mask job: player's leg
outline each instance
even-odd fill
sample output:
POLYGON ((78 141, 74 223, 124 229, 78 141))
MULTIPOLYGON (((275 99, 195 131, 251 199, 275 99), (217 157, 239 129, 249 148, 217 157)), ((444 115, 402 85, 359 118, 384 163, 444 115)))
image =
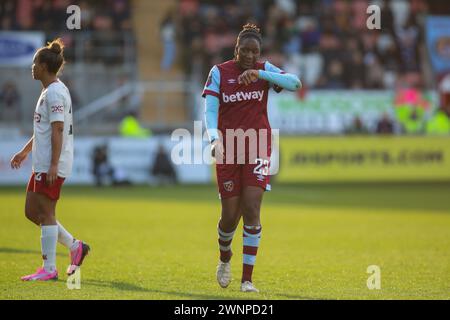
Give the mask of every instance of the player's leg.
POLYGON ((27 206, 35 208, 33 212, 37 214, 32 216, 39 224, 41 228, 41 247, 43 262, 43 266, 36 271, 36 273, 23 277, 21 279, 25 281, 34 280, 55 280, 59 277, 56 268, 56 247, 58 236, 58 227, 56 223, 55 214, 56 200, 49 199, 45 194, 34 192, 27 192, 27 206))
MULTIPOLYGON (((58 241, 68 248, 70 251, 70 259, 71 261, 67 269, 66 273, 69 275, 73 274, 76 270, 77 267, 81 266, 84 259, 90 250, 90 248, 87 244, 80 240, 75 239, 56 219, 55 216, 56 203, 59 198, 61 188, 64 182, 63 178, 58 177, 56 181, 53 186, 47 186, 41 184, 41 189, 42 193, 46 195, 43 200, 49 205, 49 210, 53 211, 53 220, 50 222, 56 224, 58 232, 58 241)), ((45 175, 44 178, 45 181, 45 175)))
POLYGON ((239 222, 241 216, 240 207, 240 194, 241 190, 240 181, 241 166, 234 164, 216 164, 216 170, 218 186, 221 202, 221 217, 218 226, 220 257, 221 262, 228 263, 232 257, 231 244, 235 230, 239 222))
POLYGON ((216 273, 217 281, 221 287, 226 288, 229 284, 231 280, 231 266, 230 261, 232 254, 231 245, 235 231, 241 217, 240 206, 240 187, 239 182, 240 168, 236 165, 216 165, 217 174, 217 178, 222 207, 220 220, 218 224, 218 239, 220 254, 220 258, 216 273))
POLYGON ((70 233, 65 229, 59 221, 56 221, 58 226, 58 242, 59 242, 69 249, 70 255, 70 263, 66 271, 67 274, 70 275, 74 273, 79 266, 83 263, 84 259, 88 254, 90 250, 89 245, 82 241, 77 239, 70 233))
POLYGON ((25 214, 26 218, 38 226, 40 226, 40 220, 38 210, 38 205, 37 200, 35 196, 35 193, 31 191, 28 191, 26 195, 25 208, 25 214))
POLYGON ((218 283, 223 288, 227 288, 231 280, 231 265, 230 261, 232 256, 231 244, 234 236, 235 231, 241 217, 240 208, 240 198, 238 195, 233 197, 221 200, 222 204, 222 209, 221 218, 218 224, 218 238, 220 254, 220 260, 217 269, 216 275, 218 283))
POLYGON ((41 231, 42 235, 41 240, 42 250, 44 262, 44 267, 39 269, 35 274, 21 278, 24 280, 48 280, 57 278, 56 265, 56 241, 59 241, 70 248, 71 263, 67 271, 68 274, 72 274, 83 261, 89 250, 89 246, 80 241, 75 240, 71 234, 66 231, 62 225, 57 222, 55 216, 56 204, 59 198, 60 192, 64 179, 60 178, 51 186, 46 185, 46 175, 42 173, 37 173, 32 175, 27 190, 26 214, 29 219, 41 226, 41 231))
POLYGON ((29 181, 27 185, 27 191, 25 205, 25 214, 26 218, 38 226, 40 226, 40 223, 38 207, 38 200, 35 195, 36 188, 35 173, 32 173, 30 177, 29 181))
MULTIPOLYGON (((38 206, 39 205, 38 200, 36 196, 35 187, 34 174, 33 174, 28 185, 25 206, 25 217, 38 226, 40 226, 41 223, 39 215, 38 206)), ((58 241, 65 246, 70 249, 73 244, 75 240, 69 232, 57 221, 58 227, 58 241)))
POLYGON ((222 206, 221 216, 220 220, 218 224, 218 228, 220 255, 220 260, 223 262, 229 262, 232 255, 231 244, 233 237, 241 216, 240 207, 240 199, 239 195, 234 197, 221 200, 222 206))
POLYGON ((256 261, 256 257, 260 241, 262 228, 260 221, 260 211, 264 190, 264 189, 259 186, 246 186, 243 190, 241 202, 241 208, 243 216, 243 220, 244 224, 243 229, 243 269, 241 283, 241 291, 248 291, 257 292, 258 290, 252 285, 252 275, 254 266, 256 261))
MULTIPOLYGON (((56 223, 58 227, 58 242, 68 248, 70 252, 70 258, 71 262, 66 272, 70 275, 75 271, 77 267, 81 265, 85 257, 90 250, 90 246, 82 241, 75 238, 64 228, 60 222, 56 220, 56 223)), ((39 201, 37 197, 35 192, 28 191, 27 193, 25 207, 25 214, 27 218, 35 224, 40 227, 41 225, 41 218, 39 212, 39 201)))
MULTIPOLYGON (((27 188, 27 192, 25 206, 25 216, 31 221, 38 226, 42 225, 41 224, 41 219, 39 211, 39 198, 35 195, 40 192, 38 191, 43 192, 42 188, 45 188, 42 183, 44 176, 38 173, 38 181, 35 180, 36 175, 37 174, 33 173, 28 184, 27 188)), ((76 240, 74 238, 57 220, 58 230, 58 241, 69 249, 73 250, 75 246, 74 245, 76 240)), ((62 184, 61 179, 58 179, 57 184, 62 184)), ((49 190, 43 190, 46 192, 49 190)))
POLYGON ((78 240, 73 237, 71 233, 67 231, 61 223, 57 220, 56 222, 58 226, 58 242, 60 243, 68 249, 73 250, 78 240))

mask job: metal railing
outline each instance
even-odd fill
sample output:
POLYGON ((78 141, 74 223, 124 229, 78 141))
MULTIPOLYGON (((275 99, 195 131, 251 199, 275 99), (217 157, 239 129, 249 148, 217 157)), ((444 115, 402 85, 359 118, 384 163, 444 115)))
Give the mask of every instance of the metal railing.
MULTIPOLYGON (((80 127, 89 131, 93 122, 95 122, 95 126, 103 126, 107 130, 113 128, 111 122, 103 121, 98 122, 102 115, 111 114, 111 113, 122 116, 131 111, 145 111, 146 108, 154 108, 155 118, 150 120, 150 124, 147 118, 145 124, 155 130, 163 130, 172 127, 188 127, 196 116, 191 112, 197 103, 196 94, 199 90, 198 86, 186 81, 162 81, 154 80, 150 81, 133 82, 127 83, 113 91, 106 94, 79 109, 75 114, 75 124, 80 127), (169 118, 167 97, 175 94, 183 94, 186 98, 184 105, 188 110, 186 119, 178 123, 174 123, 168 124, 167 119, 169 118), (147 93, 152 93, 154 99, 149 101, 145 105, 142 101, 142 97, 147 93), (129 98, 129 102, 126 107, 119 102, 129 98)), ((116 125, 119 119, 115 118, 114 124, 116 125)))
POLYGON ((46 34, 47 41, 59 37, 63 38, 66 44, 65 53, 66 59, 71 63, 101 63, 107 65, 132 65, 136 64, 136 39, 134 33, 130 31, 84 31, 80 32, 54 32, 46 34))

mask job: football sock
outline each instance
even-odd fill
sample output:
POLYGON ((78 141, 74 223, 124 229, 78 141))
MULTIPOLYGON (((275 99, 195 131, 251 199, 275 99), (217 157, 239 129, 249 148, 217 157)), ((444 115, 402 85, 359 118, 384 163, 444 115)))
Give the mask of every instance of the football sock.
POLYGON ((242 282, 248 281, 252 282, 252 274, 253 270, 256 260, 257 251, 259 246, 261 235, 262 226, 250 226, 244 225, 243 232, 243 265, 242 282))
POLYGON ((231 244, 235 231, 234 229, 232 232, 225 232, 221 229, 219 221, 218 230, 219 240, 218 238, 220 253, 220 260, 223 262, 229 262, 231 258, 232 254, 231 248, 231 244))
POLYGON ((73 250, 76 246, 77 242, 75 238, 57 221, 58 231, 58 242, 65 246, 67 248, 71 250, 73 250))
POLYGON ((58 236, 58 225, 48 225, 46 226, 41 226, 41 246, 43 262, 43 266, 47 272, 52 272, 56 270, 56 247, 58 236))

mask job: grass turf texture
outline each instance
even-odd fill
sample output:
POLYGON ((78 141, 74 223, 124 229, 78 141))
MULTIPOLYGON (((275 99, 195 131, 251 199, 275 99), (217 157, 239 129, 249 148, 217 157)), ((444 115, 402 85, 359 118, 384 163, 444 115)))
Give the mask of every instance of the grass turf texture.
POLYGON ((97 189, 88 187, 64 187, 62 199, 57 208, 57 217, 68 230, 91 245, 92 250, 81 270, 81 290, 68 290, 65 281, 67 277, 64 272, 69 260, 66 248, 58 244, 57 264, 60 274, 60 281, 26 283, 19 281, 20 276, 33 272, 40 264, 40 230, 25 219, 23 212, 25 195, 23 188, 0 188, 0 299, 313 299, 450 299, 450 184, 429 184, 285 185, 276 185, 273 192, 265 195, 262 211, 263 234, 254 274, 254 283, 262 292, 258 294, 244 294, 239 291, 242 255, 242 230, 240 225, 234 240, 232 266, 233 280, 228 289, 221 289, 215 281, 215 272, 218 256, 216 227, 220 210, 215 186, 142 187, 97 189), (381 269, 381 290, 369 290, 365 284, 369 275, 365 272, 369 265, 379 265, 381 269))

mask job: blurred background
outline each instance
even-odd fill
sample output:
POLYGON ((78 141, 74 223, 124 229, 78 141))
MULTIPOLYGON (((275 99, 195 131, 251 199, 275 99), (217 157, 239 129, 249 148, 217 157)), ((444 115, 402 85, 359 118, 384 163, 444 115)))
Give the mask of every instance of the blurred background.
MULTIPOLYGON (((30 70, 33 53, 47 41, 60 37, 64 40, 67 63, 60 78, 71 90, 75 119, 76 148, 74 173, 69 183, 85 184, 182 183, 210 183, 214 175, 209 165, 173 165, 170 155, 175 142, 169 138, 173 130, 182 127, 194 132, 194 121, 203 121, 203 100, 200 95, 209 70, 214 65, 232 58, 237 34, 246 22, 256 23, 261 29, 263 37, 262 57, 289 72, 299 75, 304 86, 298 93, 271 94, 268 108, 272 127, 280 129, 280 152, 274 160, 280 162, 280 173, 274 179, 281 182, 450 180, 450 2, 423 0, 316 0, 167 0, 162 2, 138 0, 1 0, 0 8, 0 184, 24 183, 30 171, 22 169, 19 174, 9 171, 9 159, 32 133, 32 118, 41 85, 32 79, 30 70), (381 7, 381 30, 369 30, 366 24, 369 14, 365 11, 371 3, 381 7), (81 8, 81 30, 68 30, 66 23, 71 14, 65 10, 73 3, 81 8)), ((192 150, 206 147, 206 141, 192 144, 192 150)))
MULTIPOLYGON (((216 227, 220 212, 214 168, 201 158, 211 152, 207 140, 202 140, 204 104, 201 93, 211 66, 233 58, 236 37, 246 21, 256 23, 263 33, 263 58, 300 77, 304 87, 298 92, 269 93, 268 111, 272 127, 280 131, 272 162, 280 171, 271 178, 272 192, 265 194, 261 217, 264 228, 263 244, 259 251, 255 277, 264 299, 449 299, 450 245, 450 1, 437 0, 215 0, 71 0, 0 0, 0 299, 249 299, 238 291, 237 281, 227 290, 218 289, 214 277, 218 253, 216 227), (64 279, 50 285, 28 286, 16 281, 40 259, 38 229, 23 217, 25 187, 31 172, 31 156, 20 170, 10 170, 10 158, 26 143, 33 131, 33 114, 42 86, 31 78, 31 65, 34 51, 56 37, 63 37, 67 63, 60 77, 70 89, 74 113, 75 156, 72 176, 66 181, 58 207, 58 218, 77 238, 86 240, 94 251, 83 265, 82 290, 67 290, 64 279), (382 273, 382 290, 367 289, 368 266, 379 266, 382 273), (377 4, 381 10, 379 31, 367 29, 368 5, 377 4), (68 30, 66 21, 74 14, 66 11, 71 4, 81 8, 81 30, 68 30), (177 133, 197 133, 197 137, 180 142, 177 133)), ((234 239, 233 279, 240 279, 242 236, 234 239)), ((60 250, 57 260, 60 268, 67 263, 67 255, 60 250)))

